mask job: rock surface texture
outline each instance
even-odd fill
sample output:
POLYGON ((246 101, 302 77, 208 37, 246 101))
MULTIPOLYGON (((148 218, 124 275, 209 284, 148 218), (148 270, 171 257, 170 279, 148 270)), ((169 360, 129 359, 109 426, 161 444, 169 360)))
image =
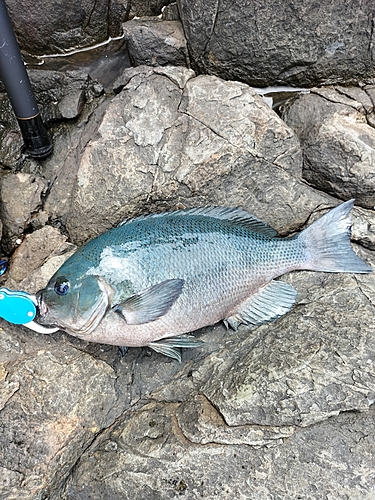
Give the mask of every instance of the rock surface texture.
POLYGON ((372 86, 368 90, 355 88, 339 88, 330 88, 314 89, 310 94, 301 96, 290 107, 283 115, 284 119, 296 132, 301 142, 304 154, 304 167, 303 177, 310 183, 318 188, 344 199, 355 198, 358 204, 371 209, 375 204, 375 130, 371 125, 374 112, 374 104, 371 96, 375 97, 372 86))
MULTIPOLYGON (((355 196, 352 239, 354 250, 375 269, 375 187, 374 84, 362 85, 371 75, 371 28, 370 1, 346 6, 345 16, 336 4, 279 3, 252 3, 251 12, 237 2, 178 1, 187 41, 180 61, 166 49, 168 34, 159 37, 165 28, 180 26, 172 3, 163 19, 136 19, 124 25, 128 44, 141 55, 136 66, 108 79, 105 89, 84 71, 41 69, 30 73, 55 150, 43 163, 27 157, 6 96, 0 93, 1 199, 2 253, 11 260, 1 285, 34 293, 45 286, 49 278, 79 245, 131 216, 210 204, 242 207, 270 224, 284 237, 301 230, 340 202, 355 196), (281 106, 277 115, 246 82, 267 85, 282 81, 307 86, 312 82, 344 81, 347 86, 316 87, 281 106), (155 36, 155 47, 150 46, 150 35, 155 36)), ((0 320, 0 497, 9 500, 95 500, 234 499, 275 500, 371 500, 375 495, 374 441, 375 363, 375 274, 362 275, 295 272, 283 277, 299 291, 293 310, 274 323, 230 334, 221 323, 195 333, 205 344, 182 353, 182 364, 146 349, 132 348, 123 358, 116 347, 85 342, 61 332, 45 336, 0 320)), ((143 2, 92 2, 90 19, 85 20, 90 39, 84 40, 77 15, 71 32, 58 32, 68 43, 57 48, 64 51, 76 34, 83 43, 96 41, 95 20, 100 17, 108 35, 113 28, 109 8, 128 16, 159 15, 167 0, 143 2)), ((116 27, 125 19, 117 13, 116 27)), ((11 10, 19 4, 7 1, 11 10)))
POLYGON ((113 1, 103 0, 90 0, 86 1, 78 0, 70 1, 68 10, 65 3, 57 0, 46 2, 27 0, 7 0, 6 2, 20 45, 24 52, 35 55, 62 53, 82 48, 102 42, 112 36, 118 36, 121 32, 121 23, 126 20, 130 5, 127 0, 117 0, 113 1))
POLYGON ((214 74, 227 79, 237 79, 259 87, 286 83, 298 86, 309 86, 322 83, 355 83, 360 79, 368 80, 374 77, 373 56, 374 58, 373 5, 371 0, 366 0, 360 4, 333 2, 326 0, 320 2, 275 0, 244 2, 240 0, 178 0, 181 17, 189 46, 192 63, 199 72, 214 74))

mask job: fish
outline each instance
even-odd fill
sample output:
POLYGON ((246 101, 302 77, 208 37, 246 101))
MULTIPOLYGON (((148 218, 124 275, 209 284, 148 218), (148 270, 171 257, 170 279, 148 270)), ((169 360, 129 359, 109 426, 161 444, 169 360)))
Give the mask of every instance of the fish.
POLYGON ((87 341, 108 344, 124 348, 148 346, 156 351, 181 361, 181 348, 199 347, 203 343, 190 333, 223 320, 227 328, 236 331, 241 324, 253 327, 274 321, 288 312, 296 301, 297 291, 293 286, 276 278, 291 271, 304 270, 344 273, 370 273, 373 269, 356 255, 350 244, 351 228, 350 212, 355 200, 350 200, 335 207, 298 234, 287 237, 279 237, 276 230, 255 216, 240 208, 214 207, 197 208, 147 215, 128 220, 91 240, 76 251, 51 278, 46 287, 36 294, 39 313, 38 323, 57 327, 71 335, 87 341))

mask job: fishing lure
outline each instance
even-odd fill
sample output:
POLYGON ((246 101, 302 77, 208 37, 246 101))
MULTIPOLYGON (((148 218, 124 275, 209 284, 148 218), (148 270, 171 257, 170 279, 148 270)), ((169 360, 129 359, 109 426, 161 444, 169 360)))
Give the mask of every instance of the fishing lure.
POLYGON ((30 329, 39 333, 48 334, 58 331, 58 328, 47 328, 34 322, 37 312, 37 302, 35 296, 23 291, 13 291, 4 287, 0 289, 0 317, 11 323, 25 326, 30 329))

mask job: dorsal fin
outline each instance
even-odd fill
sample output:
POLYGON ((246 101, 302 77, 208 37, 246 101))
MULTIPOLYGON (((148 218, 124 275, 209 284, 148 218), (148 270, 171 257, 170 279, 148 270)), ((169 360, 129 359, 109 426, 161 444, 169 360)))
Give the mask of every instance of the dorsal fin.
POLYGON ((171 212, 167 212, 145 215, 123 221, 120 225, 123 225, 151 218, 158 218, 172 216, 182 217, 187 216, 200 216, 213 218, 221 220, 225 220, 232 221, 233 223, 245 226, 252 231, 260 233, 269 237, 273 237, 277 236, 277 231, 269 225, 253 215, 242 209, 234 207, 232 208, 216 206, 204 207, 187 209, 171 212))

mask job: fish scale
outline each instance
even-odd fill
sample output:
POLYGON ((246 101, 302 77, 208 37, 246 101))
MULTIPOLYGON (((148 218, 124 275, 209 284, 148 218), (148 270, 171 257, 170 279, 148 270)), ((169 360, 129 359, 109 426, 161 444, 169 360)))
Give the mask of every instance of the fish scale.
POLYGON ((221 321, 236 330, 241 323, 255 326, 277 319, 291 308, 298 292, 290 285, 273 279, 291 270, 306 269, 334 272, 371 272, 371 268, 356 255, 350 245, 350 211, 354 201, 349 201, 333 209, 298 235, 288 238, 278 238, 273 228, 243 210, 218 207, 203 208, 146 216, 128 221, 89 242, 68 259, 51 279, 46 288, 37 294, 41 314, 39 320, 43 324, 53 324, 76 336, 87 340, 123 346, 150 346, 160 352, 178 358, 176 346, 192 347, 197 344, 190 338, 169 339, 221 321))

